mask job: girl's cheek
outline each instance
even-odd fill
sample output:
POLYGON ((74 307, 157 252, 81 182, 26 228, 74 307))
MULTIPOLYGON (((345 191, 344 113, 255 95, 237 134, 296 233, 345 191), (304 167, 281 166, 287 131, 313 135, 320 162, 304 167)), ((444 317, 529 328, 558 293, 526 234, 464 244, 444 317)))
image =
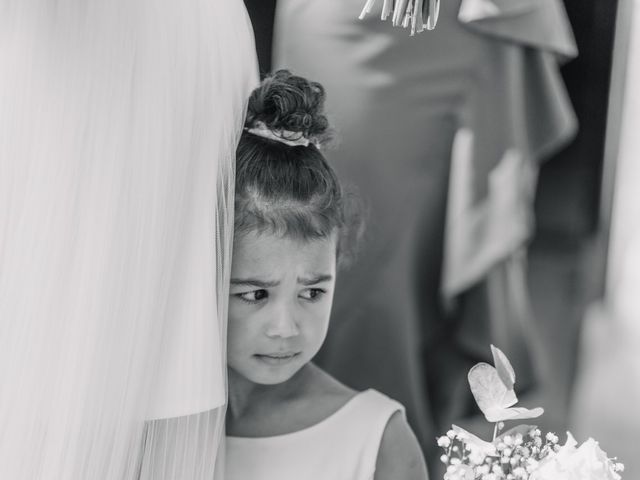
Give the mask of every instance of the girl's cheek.
POLYGON ((230 311, 228 326, 228 338, 239 342, 248 341, 258 336, 263 329, 263 323, 261 319, 261 315, 247 306, 243 305, 232 312, 230 311))
POLYGON ((236 309, 229 308, 228 324, 227 328, 229 332, 227 334, 229 341, 235 341, 241 337, 246 336, 247 325, 246 318, 236 309))

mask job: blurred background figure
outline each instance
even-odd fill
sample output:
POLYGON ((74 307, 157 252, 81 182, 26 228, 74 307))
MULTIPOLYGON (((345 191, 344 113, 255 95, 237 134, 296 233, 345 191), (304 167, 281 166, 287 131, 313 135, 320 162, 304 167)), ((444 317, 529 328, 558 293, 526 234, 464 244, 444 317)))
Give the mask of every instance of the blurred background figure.
POLYGON ((367 210, 367 229, 360 257, 339 281, 333 313, 334 331, 317 361, 344 382, 357 388, 376 387, 404 403, 427 454, 433 447, 433 437, 450 423, 474 411, 466 383, 466 370, 477 361, 487 358, 489 342, 500 346, 515 363, 521 391, 534 386, 539 353, 525 278, 526 244, 531 239, 533 199, 539 163, 572 138, 577 125, 558 70, 558 63, 573 57, 578 53, 562 5, 558 2, 520 1, 515 15, 509 2, 490 14, 479 10, 479 2, 442 2, 437 30, 413 37, 378 20, 381 4, 363 21, 356 20, 363 2, 278 0, 276 9, 272 68, 288 68, 324 83, 328 93, 327 111, 334 116, 341 142, 329 155, 342 176, 355 187, 367 210))
POLYGON ((262 1, 245 0, 254 24, 262 71, 286 67, 325 83, 328 93, 328 111, 334 115, 341 143, 328 155, 368 205, 368 229, 358 262, 342 277, 334 310, 335 331, 318 360, 336 376, 359 389, 372 385, 403 401, 429 455, 434 437, 452 422, 475 423, 474 406, 467 393, 466 371, 474 362, 486 359, 490 341, 501 347, 514 362, 522 405, 546 407, 539 426, 562 433, 569 425, 567 415, 577 367, 578 336, 586 306, 603 292, 603 259, 606 255, 606 232, 599 218, 602 176, 605 165, 605 136, 617 2, 549 1, 442 2, 437 29, 412 37, 377 18, 382 1, 364 21, 355 20, 364 2, 278 0, 262 1))
POLYGON ((489 342, 500 346, 515 363, 521 389, 531 388, 536 374, 534 332, 524 274, 525 246, 531 235, 533 198, 538 162, 569 140, 576 130, 575 120, 559 75, 557 59, 574 57, 577 51, 563 10, 558 2, 520 1, 525 13, 514 16, 508 1, 493 13, 478 11, 480 2, 442 2, 438 29, 415 38, 378 20, 381 4, 363 22, 356 19, 362 2, 278 0, 276 13, 273 66, 287 67, 321 81, 329 92, 327 110, 333 114, 342 141, 331 157, 343 178, 355 185, 367 209, 368 228, 360 258, 338 285, 333 315, 335 329, 318 361, 343 381, 358 388, 373 386, 404 402, 427 451, 435 434, 473 409, 464 376, 469 367, 486 355, 489 342))

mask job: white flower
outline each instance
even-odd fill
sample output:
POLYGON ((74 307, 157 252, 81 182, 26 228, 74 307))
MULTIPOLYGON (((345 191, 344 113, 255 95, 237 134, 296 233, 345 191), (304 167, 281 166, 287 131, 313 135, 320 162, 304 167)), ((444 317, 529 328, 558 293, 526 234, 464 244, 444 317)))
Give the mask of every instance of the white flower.
POLYGON ((464 464, 459 464, 455 465, 450 465, 447 469, 447 471, 444 476, 444 480, 474 480, 474 476, 475 477, 473 468, 468 465, 464 464))
POLYGON ((448 456, 443 454, 440 458, 440 460, 441 462, 446 464, 447 462, 448 464, 449 458, 448 456))
POLYGON ((441 447, 445 448, 449 447, 451 443, 451 439, 447 436, 442 436, 437 439, 437 443, 439 447, 441 447))
POLYGON ((483 452, 475 451, 475 450, 470 453, 469 457, 469 462, 473 465, 481 465, 484 461, 486 457, 486 456, 481 453, 483 452))
POLYGON ((555 444, 556 443, 559 441, 558 436, 551 432, 548 432, 546 435, 546 440, 550 442, 555 444))
POLYGON ((533 471, 529 480, 620 480, 620 476, 615 471, 614 467, 605 454, 593 439, 589 439, 576 449, 577 442, 569 432, 567 441, 558 452, 550 455, 541 461, 538 468, 533 471))
POLYGON ((529 473, 533 472, 534 470, 538 468, 539 462, 536 460, 532 458, 528 458, 526 462, 526 468, 529 473))
POLYGON ((517 477, 515 478, 525 478, 527 477, 527 473, 525 469, 521 467, 517 467, 513 470, 513 474, 517 477))

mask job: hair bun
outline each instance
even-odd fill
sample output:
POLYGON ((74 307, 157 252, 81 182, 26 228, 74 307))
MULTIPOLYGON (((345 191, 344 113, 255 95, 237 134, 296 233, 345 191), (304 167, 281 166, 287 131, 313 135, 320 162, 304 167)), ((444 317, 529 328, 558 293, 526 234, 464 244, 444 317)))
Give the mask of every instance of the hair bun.
POLYGON ((320 144, 330 139, 329 123, 323 112, 325 96, 324 88, 320 84, 292 74, 287 70, 279 70, 263 79, 260 86, 253 91, 249 99, 248 111, 246 126, 253 129, 259 121, 263 123, 270 129, 276 131, 286 131, 302 135, 312 141, 320 144))

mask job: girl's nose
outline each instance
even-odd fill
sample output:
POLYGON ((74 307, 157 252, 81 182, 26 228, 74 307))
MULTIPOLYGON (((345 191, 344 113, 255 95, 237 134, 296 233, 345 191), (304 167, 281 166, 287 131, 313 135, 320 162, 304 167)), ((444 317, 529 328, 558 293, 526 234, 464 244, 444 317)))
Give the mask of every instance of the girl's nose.
POLYGON ((299 334, 299 329, 295 317, 294 308, 287 305, 282 305, 278 308, 274 309, 271 320, 267 325, 266 334, 269 337, 273 337, 288 338, 296 336, 299 334))

